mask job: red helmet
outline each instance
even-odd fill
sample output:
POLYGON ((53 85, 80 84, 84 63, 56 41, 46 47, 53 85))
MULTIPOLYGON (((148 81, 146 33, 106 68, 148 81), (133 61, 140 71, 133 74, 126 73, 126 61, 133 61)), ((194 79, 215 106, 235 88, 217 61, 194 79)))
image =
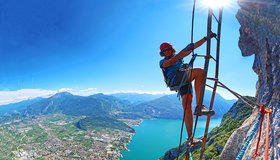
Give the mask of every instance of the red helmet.
POLYGON ((173 47, 170 43, 166 42, 165 42, 160 45, 160 49, 161 51, 169 49, 173 49, 173 47))
POLYGON ((164 53, 164 51, 171 49, 175 51, 175 50, 172 45, 168 42, 165 42, 161 44, 160 47, 160 54, 161 56, 165 56, 164 53))

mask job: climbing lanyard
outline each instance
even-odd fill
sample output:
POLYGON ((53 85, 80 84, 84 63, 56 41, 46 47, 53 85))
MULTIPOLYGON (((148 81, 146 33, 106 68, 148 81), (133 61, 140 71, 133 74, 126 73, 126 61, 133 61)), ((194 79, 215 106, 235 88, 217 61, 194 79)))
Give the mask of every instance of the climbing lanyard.
MULTIPOLYGON (((186 113, 186 108, 188 107, 185 107, 184 110, 182 122, 181 126, 180 135, 180 139, 178 148, 178 152, 177 155, 176 160, 178 160, 180 152, 180 149, 182 141, 183 130, 184 126, 184 122, 186 113)), ((194 23, 195 17, 194 18, 196 4, 196 0, 194 0, 193 5, 192 16, 192 20, 191 24, 192 22, 191 33, 191 44, 193 44, 194 27, 194 23)), ((196 57, 195 53, 194 55, 194 50, 192 50, 192 58, 189 64, 190 66, 190 73, 188 79, 192 76, 192 70, 194 61, 196 57)), ((189 154, 191 154, 191 151, 189 147, 189 154)), ((183 78, 187 75, 185 73, 183 78)), ((191 87, 191 85, 188 85, 188 87, 191 87)), ((187 100, 185 101, 188 101, 188 97, 187 100)), ((185 103, 188 104, 188 102, 185 103)), ((182 85, 181 83, 180 86, 182 85)), ((189 91, 189 88, 188 89, 189 91)))

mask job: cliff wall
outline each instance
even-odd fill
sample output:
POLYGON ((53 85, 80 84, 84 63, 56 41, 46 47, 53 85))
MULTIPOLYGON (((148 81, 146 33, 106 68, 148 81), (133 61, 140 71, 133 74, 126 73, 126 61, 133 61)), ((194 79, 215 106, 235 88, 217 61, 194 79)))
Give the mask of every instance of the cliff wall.
MULTIPOLYGON (((236 16, 241 25, 240 30, 239 46, 243 56, 255 56, 253 67, 254 72, 258 75, 258 81, 256 85, 257 93, 256 91, 257 102, 263 104, 269 108, 273 108, 273 113, 271 117, 270 147, 269 152, 270 159, 275 159, 276 160, 280 159, 280 57, 280 0, 239 0, 238 2, 241 8, 239 10, 236 16)), ((243 125, 232 134, 221 155, 221 159, 234 159, 238 153, 256 119, 258 112, 257 108, 252 115, 243 124, 243 125)), ((245 154, 242 159, 246 159, 254 154, 257 139, 257 135, 255 135, 245 154)), ((265 134, 266 124, 264 123, 262 135, 259 150, 260 155, 257 159, 262 159, 264 154, 265 143, 265 134)))

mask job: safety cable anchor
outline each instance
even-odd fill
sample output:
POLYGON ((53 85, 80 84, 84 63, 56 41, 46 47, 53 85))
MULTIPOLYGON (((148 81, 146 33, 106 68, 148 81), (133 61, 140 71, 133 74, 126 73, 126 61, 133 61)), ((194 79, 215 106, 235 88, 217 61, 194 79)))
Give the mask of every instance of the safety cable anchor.
POLYGON ((261 119, 259 129, 259 133, 258 140, 256 145, 256 149, 252 157, 252 159, 255 159, 258 155, 259 157, 258 151, 260 140, 261 139, 262 125, 264 118, 265 114, 268 114, 266 113, 270 114, 272 113, 272 109, 265 109, 265 107, 262 103, 260 106, 260 110, 259 110, 261 114, 261 119))
POLYGON ((270 108, 268 109, 265 109, 265 107, 262 103, 260 106, 260 113, 265 114, 267 113, 270 114, 274 111, 270 108))

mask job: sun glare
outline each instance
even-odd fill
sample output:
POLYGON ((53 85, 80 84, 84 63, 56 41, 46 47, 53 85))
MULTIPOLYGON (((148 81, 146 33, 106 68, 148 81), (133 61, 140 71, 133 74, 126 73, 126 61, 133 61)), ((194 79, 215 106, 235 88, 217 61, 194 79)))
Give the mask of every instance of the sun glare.
POLYGON ((202 2, 203 6, 212 8, 213 9, 217 9, 223 7, 230 7, 231 5, 231 0, 203 0, 202 2))

